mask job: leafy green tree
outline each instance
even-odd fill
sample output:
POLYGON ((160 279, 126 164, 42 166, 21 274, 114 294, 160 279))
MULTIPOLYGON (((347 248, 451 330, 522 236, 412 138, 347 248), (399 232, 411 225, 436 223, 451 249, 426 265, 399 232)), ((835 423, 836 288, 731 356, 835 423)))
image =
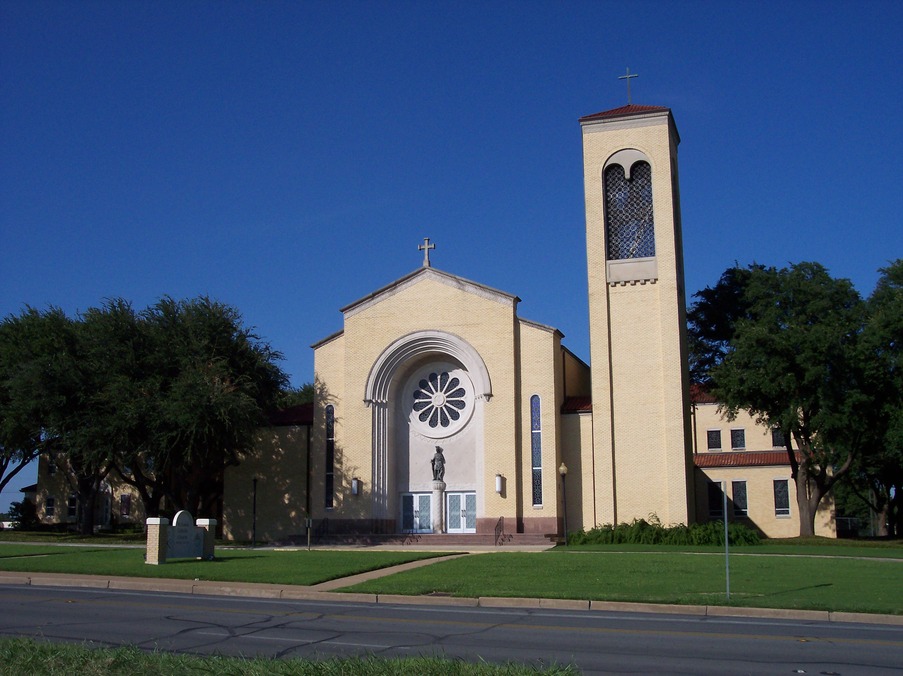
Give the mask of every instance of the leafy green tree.
POLYGON ((711 370, 720 363, 728 353, 738 320, 747 316, 748 302, 745 297, 745 289, 753 270, 761 269, 761 265, 748 268, 733 267, 725 270, 715 287, 708 287, 694 294, 696 301, 688 312, 690 369, 691 381, 706 385, 711 383, 711 370))
POLYGON ((898 259, 881 270, 882 275, 867 303, 869 315, 863 334, 862 343, 867 369, 868 382, 875 396, 875 402, 871 414, 874 451, 860 459, 853 474, 854 491, 878 514, 879 534, 893 536, 903 533, 903 259, 898 259))
POLYGON ((29 307, 18 316, 9 315, 0 324, 0 490, 5 489, 12 479, 21 472, 24 467, 37 458, 46 445, 43 430, 42 406, 35 388, 41 382, 36 370, 36 346, 33 341, 42 334, 37 328, 43 321, 41 313, 29 307))
POLYGON ((155 478, 162 478, 166 495, 176 509, 187 509, 197 516, 217 517, 222 497, 223 471, 253 450, 257 431, 266 421, 266 413, 274 408, 279 394, 287 385, 287 377, 276 363, 282 356, 243 324, 240 313, 232 307, 204 298, 182 301, 165 298, 143 314, 151 341, 150 362, 154 376, 149 380, 155 401, 152 411, 148 447, 142 450, 151 461, 155 478))
MULTIPOLYGON (((138 490, 148 515, 158 514, 163 500, 200 516, 216 516, 222 495, 223 470, 253 450, 255 435, 288 379, 276 363, 281 356, 243 325, 238 310, 206 298, 182 301, 166 298, 139 314, 126 301, 117 298, 72 320, 57 308, 41 312, 30 308, 18 316, 6 318, 0 327, 0 439, 6 461, 24 464, 46 451, 65 458, 79 506, 78 522, 81 533, 93 532, 96 497, 111 470, 138 490)), ((7 482, 18 470, 3 477, 7 482)))
POLYGON ((39 525, 39 521, 35 504, 27 498, 20 502, 11 502, 8 519, 13 521, 17 530, 33 530, 39 525))
POLYGON ((865 318, 865 305, 849 281, 832 278, 822 266, 814 263, 800 263, 781 269, 757 266, 725 272, 716 288, 700 293, 689 315, 693 345, 712 348, 696 361, 705 365, 713 393, 730 419, 744 409, 762 423, 782 430, 796 487, 801 536, 814 534, 814 521, 819 502, 850 469, 854 460, 868 448, 874 396, 866 380, 859 342, 865 318))
POLYGON ((279 409, 282 409, 303 404, 309 404, 313 403, 315 396, 315 388, 313 383, 306 383, 297 388, 287 387, 282 390, 279 395, 276 404, 279 409))
POLYGON ((100 428, 92 413, 90 398, 96 387, 96 374, 86 358, 79 325, 57 308, 51 308, 43 312, 28 308, 19 315, 7 317, 0 332, 4 336, 0 339, 4 374, 2 430, 4 453, 17 454, 21 461, 45 452, 65 455, 74 473, 74 487, 82 507, 79 516, 79 527, 82 532, 90 532, 93 527, 93 510, 94 498, 105 473, 102 463, 96 461, 92 445, 100 428))

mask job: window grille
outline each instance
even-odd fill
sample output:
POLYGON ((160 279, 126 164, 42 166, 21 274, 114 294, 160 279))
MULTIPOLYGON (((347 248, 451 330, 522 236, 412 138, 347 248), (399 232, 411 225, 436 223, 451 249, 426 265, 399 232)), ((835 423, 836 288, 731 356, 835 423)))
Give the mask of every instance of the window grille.
POLYGON ((773 448, 786 448, 785 438, 783 433, 781 429, 772 429, 771 433, 772 435, 772 444, 773 448))
POLYGON ((745 429, 733 429, 730 431, 731 437, 731 448, 734 450, 741 450, 746 448, 745 439, 745 429))
POLYGON ((720 520, 724 518, 723 505, 723 494, 720 483, 713 482, 709 482, 707 486, 708 498, 709 518, 712 520, 720 520))
POLYGON ((707 433, 707 446, 708 450, 713 451, 720 451, 722 447, 721 440, 721 434, 720 430, 708 430, 707 433))
POLYGON ((787 479, 775 479, 773 483, 774 489, 775 516, 779 517, 784 516, 790 516, 789 487, 787 479))
POLYGON ((630 179, 626 178, 624 167, 618 164, 611 164, 604 172, 607 244, 608 260, 617 260, 650 257, 655 255, 651 168, 647 162, 640 161, 632 166, 630 179))
POLYGON ((747 487, 746 481, 732 481, 732 491, 733 513, 735 517, 746 517, 748 514, 747 487))

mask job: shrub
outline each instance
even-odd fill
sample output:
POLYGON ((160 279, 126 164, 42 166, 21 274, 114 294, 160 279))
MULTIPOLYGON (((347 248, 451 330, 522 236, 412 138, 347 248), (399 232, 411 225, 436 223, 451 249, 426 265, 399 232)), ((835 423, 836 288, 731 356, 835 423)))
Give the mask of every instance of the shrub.
MULTIPOLYGON (((696 545, 724 545, 724 524, 720 521, 713 521, 688 525, 678 524, 664 527, 655 515, 651 515, 649 521, 637 518, 630 523, 622 523, 617 525, 607 524, 597 526, 588 531, 582 530, 569 534, 568 543, 573 545, 592 544, 659 544, 685 546, 696 545)), ((761 543, 760 537, 757 531, 740 523, 729 523, 728 528, 729 545, 757 545, 761 543)))

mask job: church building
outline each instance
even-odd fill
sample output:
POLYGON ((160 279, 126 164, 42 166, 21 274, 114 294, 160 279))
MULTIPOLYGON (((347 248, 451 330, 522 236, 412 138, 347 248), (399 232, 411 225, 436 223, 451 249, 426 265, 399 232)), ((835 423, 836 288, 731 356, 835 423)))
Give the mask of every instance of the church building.
POLYGON ((314 345, 316 398, 311 421, 308 510, 317 525, 327 520, 329 533, 387 534, 425 533, 556 536, 569 530, 656 516, 663 523, 687 523, 695 519, 684 291, 677 168, 678 133, 670 110, 662 107, 631 105, 582 118, 583 152, 592 369, 563 345, 560 330, 518 315, 518 296, 431 267, 429 239, 420 268, 342 308, 343 327, 314 345))
MULTIPOLYGON (((432 267, 430 240, 423 240, 423 266, 342 308, 343 321, 338 331, 314 344, 315 404, 280 412, 262 432, 256 453, 225 473, 221 524, 225 538, 267 541, 302 537, 309 529, 317 536, 481 537, 499 544, 513 540, 560 539, 565 532, 652 518, 667 525, 724 518, 724 490, 732 505, 727 516, 777 538, 799 534, 794 485, 782 442, 748 416, 726 421, 713 401, 689 384, 678 164, 679 136, 670 108, 630 105, 581 118, 591 367, 567 349, 557 328, 518 315, 518 296, 432 267)), ((45 520, 57 519, 65 497, 44 472, 39 469, 45 520)), ((119 488, 111 488, 109 512, 119 510, 120 522, 140 519, 137 502, 119 488)), ((819 534, 834 535, 831 505, 826 503, 816 520, 819 534)))

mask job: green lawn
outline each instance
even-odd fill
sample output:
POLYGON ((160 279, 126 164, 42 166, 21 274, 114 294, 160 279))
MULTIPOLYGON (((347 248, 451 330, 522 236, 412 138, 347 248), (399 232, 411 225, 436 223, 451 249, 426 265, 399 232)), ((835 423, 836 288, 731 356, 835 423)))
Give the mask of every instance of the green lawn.
POLYGON ((309 551, 218 550, 214 561, 174 560, 162 565, 148 565, 144 563, 144 550, 86 547, 0 544, 0 570, 27 572, 78 573, 99 575, 255 582, 294 585, 310 585, 367 571, 444 555, 440 553, 373 551, 309 551))
POLYGON ((726 601, 724 554, 667 551, 657 548, 642 552, 617 551, 612 549, 591 551, 581 548, 559 549, 539 554, 515 553, 486 554, 457 559, 347 587, 341 591, 387 594, 442 594, 465 597, 487 596, 580 599, 700 605, 723 605, 903 614, 903 559, 838 557, 824 558, 825 550, 819 557, 797 556, 763 556, 769 547, 748 548, 730 557, 731 599, 726 601))
MULTIPOLYGON (((726 605, 897 614, 903 613, 903 548, 808 543, 738 547, 731 550, 731 600, 725 599, 725 565, 723 551, 712 547, 687 548, 637 545, 562 547, 542 553, 502 552, 472 555, 346 587, 342 591, 383 594, 524 597, 625 601, 699 605, 726 605)), ((437 555, 442 553, 374 551, 370 550, 324 551, 218 550, 216 562, 179 560, 155 567, 143 563, 144 549, 0 544, 0 570, 91 574, 308 585, 437 555)))
MULTIPOLYGON (((245 676, 295 675, 303 676, 403 676, 414 674, 429 676, 525 676, 539 672, 535 667, 514 664, 494 665, 485 662, 469 663, 452 659, 417 657, 401 659, 386 659, 374 657, 315 660, 183 655, 142 651, 136 648, 95 648, 86 646, 54 644, 24 639, 0 639, 0 674, 40 676, 75 674, 82 676, 157 676, 162 673, 171 676, 206 674, 245 676)), ((578 674, 577 669, 569 666, 557 667, 553 666, 541 672, 551 674, 578 674)))

